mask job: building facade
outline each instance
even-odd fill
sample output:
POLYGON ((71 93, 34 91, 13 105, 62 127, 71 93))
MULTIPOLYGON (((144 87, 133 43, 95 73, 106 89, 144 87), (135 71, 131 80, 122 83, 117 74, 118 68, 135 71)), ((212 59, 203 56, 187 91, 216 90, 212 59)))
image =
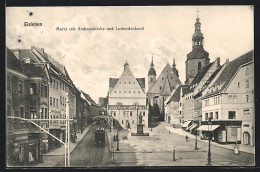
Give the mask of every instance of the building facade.
POLYGON ((48 148, 48 142, 46 133, 42 133, 40 129, 36 125, 38 125, 47 130, 49 129, 48 121, 43 121, 49 117, 48 116, 49 109, 48 104, 48 94, 49 96, 48 83, 50 80, 49 72, 46 63, 36 63, 38 64, 31 63, 30 59, 19 60, 19 56, 15 56, 12 51, 7 48, 6 51, 7 68, 6 79, 6 113, 7 119, 6 123, 7 137, 7 165, 26 165, 40 162, 42 154, 46 152, 48 148), (35 125, 25 120, 30 120, 37 124, 35 125), (12 119, 12 117, 16 117, 19 119, 12 119), (44 119, 41 121, 36 121, 34 120, 44 119))
POLYGON ((220 143, 239 143, 249 145, 254 145, 255 129, 254 121, 255 117, 254 104, 254 55, 253 50, 247 53, 226 64, 225 68, 221 73, 214 83, 208 88, 206 94, 202 98, 202 124, 206 125, 210 117, 213 120, 211 124, 215 126, 212 130, 214 139, 215 140, 220 143))
POLYGON ((120 78, 109 78, 109 84, 108 107, 108 114, 115 118, 123 128, 133 128, 137 127, 137 123, 139 115, 141 115, 143 121, 144 127, 148 127, 148 107, 146 103, 145 84, 145 78, 135 78, 127 62, 124 65, 124 69, 122 74, 121 74, 120 78))

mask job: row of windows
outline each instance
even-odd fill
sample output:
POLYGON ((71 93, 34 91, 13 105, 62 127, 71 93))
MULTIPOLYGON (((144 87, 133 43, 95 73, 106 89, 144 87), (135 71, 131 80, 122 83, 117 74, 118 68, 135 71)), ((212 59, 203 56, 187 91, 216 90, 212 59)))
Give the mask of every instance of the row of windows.
POLYGON ((125 94, 129 93, 127 94, 133 94, 131 93, 135 94, 138 93, 138 94, 142 93, 139 91, 135 92, 137 91, 127 91, 129 92, 125 91, 114 91, 115 94, 119 93, 118 94, 124 93, 125 94))
MULTIPOLYGON (((133 112, 132 114, 132 111, 123 111, 123 116, 132 116, 133 112)), ((116 111, 110 111, 110 115, 112 115, 116 116, 117 112, 116 114, 116 111)), ((139 111, 139 115, 145 116, 145 111, 139 111)))
MULTIPOLYGON (((131 84, 131 81, 125 81, 122 83, 127 84, 131 84)), ((133 81, 133 84, 135 84, 135 81, 133 81)), ((121 80, 119 83, 122 84, 121 80)))
MULTIPOLYGON (((50 97, 50 106, 56 107, 54 106, 58 107, 59 103, 59 99, 57 99, 50 97)), ((66 106, 66 98, 62 97, 60 97, 61 99, 60 98, 60 103, 62 106, 66 106)))
POLYGON ((217 110, 215 113, 215 115, 213 118, 213 112, 207 113, 205 113, 205 121, 208 121, 210 119, 208 118, 213 119, 217 119, 215 120, 219 119, 218 112, 217 110))
POLYGON ((50 125, 57 125, 62 124, 62 125, 66 123, 66 121, 64 120, 58 121, 54 119, 57 119, 66 119, 66 115, 64 114, 60 114, 59 116, 57 115, 50 115, 50 119, 53 119, 53 120, 50 121, 50 125))
MULTIPOLYGON (((213 112, 209 112, 211 113, 205 113, 205 121, 207 121, 210 119, 208 118, 215 119, 219 119, 218 112, 215 112, 215 117, 213 117, 213 112)), ((236 119, 236 111, 228 111, 228 119, 236 119)), ((245 116, 249 116, 250 114, 250 110, 248 109, 244 109, 243 111, 243 115, 245 116)))
POLYGON ((67 84, 66 86, 65 82, 60 81, 60 85, 59 82, 54 80, 51 82, 50 83, 50 87, 54 88, 52 89, 57 89, 58 91, 59 88, 59 84, 60 86, 60 89, 67 91, 67 84))

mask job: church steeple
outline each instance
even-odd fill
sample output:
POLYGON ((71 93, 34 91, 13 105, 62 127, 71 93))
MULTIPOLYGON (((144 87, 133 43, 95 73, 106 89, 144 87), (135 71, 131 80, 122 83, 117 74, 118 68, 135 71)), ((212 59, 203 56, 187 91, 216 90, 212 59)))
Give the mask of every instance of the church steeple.
POLYGON ((175 58, 173 58, 173 62, 172 69, 174 73, 175 73, 178 78, 179 76, 177 68, 176 70, 175 58))
POLYGON ((150 66, 150 68, 148 72, 148 89, 149 91, 154 83, 155 83, 156 79, 156 72, 154 68, 153 59, 153 54, 152 56, 152 60, 150 66))
POLYGON ((152 59, 149 71, 148 72, 148 76, 152 75, 156 76, 156 72, 154 68, 153 60, 153 56, 152 55, 152 59))
POLYGON ((199 16, 199 12, 197 9, 197 15, 195 25, 195 32, 192 37, 192 50, 191 52, 187 54, 186 67, 186 79, 185 84, 190 84, 195 77, 199 71, 201 69, 208 64, 209 64, 210 59, 209 58, 209 54, 208 52, 204 50, 203 43, 204 38, 202 33, 201 30, 201 25, 199 16))
POLYGON ((150 67, 154 67, 153 60, 153 55, 152 57, 152 61, 150 67))
POLYGON ((203 38, 203 33, 201 33, 201 25, 199 15, 198 13, 200 12, 197 10, 197 15, 196 22, 194 26, 195 26, 195 33, 193 35, 192 39, 192 43, 193 47, 196 46, 203 46, 203 42, 204 36, 203 38))

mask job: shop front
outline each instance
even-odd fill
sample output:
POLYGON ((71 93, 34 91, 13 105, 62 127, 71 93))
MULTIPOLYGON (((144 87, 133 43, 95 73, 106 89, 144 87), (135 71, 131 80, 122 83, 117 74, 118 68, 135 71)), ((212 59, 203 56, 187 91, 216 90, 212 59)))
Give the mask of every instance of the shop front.
POLYGON ((208 125, 208 121, 202 121, 201 123, 202 125, 197 129, 201 131, 201 139, 208 139, 209 134, 212 134, 212 141, 214 141, 218 143, 223 144, 236 143, 241 144, 241 135, 242 137, 241 129, 242 121, 212 121, 212 125, 208 125))

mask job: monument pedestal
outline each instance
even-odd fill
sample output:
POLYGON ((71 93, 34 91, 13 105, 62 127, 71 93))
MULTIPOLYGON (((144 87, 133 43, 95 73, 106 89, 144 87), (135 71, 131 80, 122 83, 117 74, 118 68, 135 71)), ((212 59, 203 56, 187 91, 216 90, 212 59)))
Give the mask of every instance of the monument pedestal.
POLYGON ((144 124, 137 124, 137 133, 131 133, 131 136, 149 136, 149 133, 143 133, 143 128, 144 124))

